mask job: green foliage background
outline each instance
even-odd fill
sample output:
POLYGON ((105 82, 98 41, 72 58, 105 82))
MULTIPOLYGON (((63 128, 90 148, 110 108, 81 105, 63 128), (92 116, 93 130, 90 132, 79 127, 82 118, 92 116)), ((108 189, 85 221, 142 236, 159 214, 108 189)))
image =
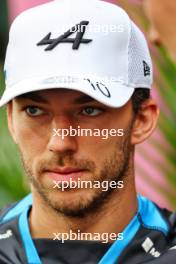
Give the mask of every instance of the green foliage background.
MULTIPOLYGON (((7 128, 6 113, 6 109, 2 108, 0 111, 0 208, 10 203, 18 200, 22 198, 28 192, 28 188, 25 179, 25 177, 21 177, 24 175, 22 170, 18 152, 16 147, 12 141, 7 128)), ((4 89, 3 66, 4 57, 8 39, 8 21, 6 1, 2 0, 0 2, 0 91, 1 95, 4 89)))
MULTIPOLYGON (((24 197, 27 192, 27 185, 25 181, 25 177, 22 177, 23 174, 20 161, 19 162, 19 157, 17 149, 12 140, 10 136, 7 127, 6 114, 6 110, 5 108, 0 110, 0 121, 1 125, 0 126, 0 208, 7 204, 18 200, 23 197, 24 197)), ((2 69, 1 67, 0 82, 1 87, 3 87, 3 82, 2 69)))

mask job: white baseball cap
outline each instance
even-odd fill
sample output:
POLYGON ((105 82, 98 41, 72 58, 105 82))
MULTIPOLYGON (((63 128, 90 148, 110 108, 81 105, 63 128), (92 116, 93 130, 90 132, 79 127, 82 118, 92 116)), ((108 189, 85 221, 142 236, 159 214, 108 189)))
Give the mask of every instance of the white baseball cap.
POLYGON ((4 69, 6 81, 6 88, 0 101, 0 106, 4 105, 15 97, 25 93, 54 88, 63 88, 70 89, 82 92, 90 96, 96 100, 110 107, 122 107, 131 97, 135 88, 151 88, 152 82, 152 64, 146 40, 143 34, 135 24, 130 19, 124 10, 113 4, 98 0, 55 0, 28 10, 20 14, 15 20, 11 26, 4 69))

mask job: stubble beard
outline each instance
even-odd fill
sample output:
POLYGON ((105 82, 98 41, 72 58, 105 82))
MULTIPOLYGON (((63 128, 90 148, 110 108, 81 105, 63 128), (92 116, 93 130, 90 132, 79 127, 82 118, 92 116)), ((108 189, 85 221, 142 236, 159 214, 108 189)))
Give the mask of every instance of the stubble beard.
MULTIPOLYGON (((103 168, 99 173, 95 174, 94 172, 96 169, 96 165, 93 161, 87 160, 81 160, 78 162, 74 161, 71 153, 66 153, 62 155, 58 155, 50 159, 55 166, 64 166, 65 163, 69 161, 69 166, 83 167, 91 171, 92 178, 88 180, 94 181, 98 181, 101 183, 104 181, 124 181, 124 189, 116 189, 110 188, 106 191, 102 191, 102 189, 97 189, 85 190, 85 196, 82 191, 80 196, 76 194, 77 190, 75 191, 76 199, 74 199, 74 193, 73 196, 73 200, 69 201, 61 199, 57 199, 57 193, 56 196, 52 196, 53 189, 45 187, 45 186, 42 182, 37 180, 41 178, 40 176, 42 171, 46 166, 47 160, 42 160, 38 166, 37 173, 34 173, 29 163, 27 161, 26 162, 21 152, 21 157, 24 168, 30 182, 34 188, 38 193, 42 199, 44 203, 56 212, 65 216, 70 217, 77 217, 82 218, 88 215, 98 213, 102 207, 106 206, 114 194, 119 197, 125 188, 128 181, 129 172, 131 171, 130 160, 133 149, 130 144, 130 130, 124 137, 121 143, 117 143, 113 152, 110 157, 105 159, 103 163, 103 168)), ((59 193, 60 197, 63 194, 59 193)), ((49 161, 47 165, 51 164, 49 161)), ((61 192, 60 189, 56 191, 61 192)))

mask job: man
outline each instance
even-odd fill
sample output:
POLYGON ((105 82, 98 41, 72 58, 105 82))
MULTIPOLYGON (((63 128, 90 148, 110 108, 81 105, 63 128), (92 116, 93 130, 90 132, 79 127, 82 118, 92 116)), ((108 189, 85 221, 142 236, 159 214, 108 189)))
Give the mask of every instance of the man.
POLYGON ((0 101, 0 106, 7 105, 8 126, 14 141, 19 147, 23 164, 30 182, 32 195, 27 196, 21 201, 2 210, 0 230, 0 263, 87 263, 131 263, 164 263, 166 257, 168 263, 174 263, 174 248, 175 242, 174 219, 175 215, 160 209, 150 201, 136 193, 134 179, 134 156, 135 146, 149 137, 155 128, 159 113, 158 107, 150 95, 152 80, 152 65, 147 45, 144 36, 123 10, 114 5, 99 0, 58 0, 29 10, 20 15, 12 25, 5 63, 6 89, 0 101), (106 182, 109 186, 104 189, 106 182))
POLYGON ((159 45, 163 44, 169 52, 169 53, 175 62, 176 58, 176 33, 175 28, 176 18, 175 13, 176 15, 176 2, 171 0, 167 1, 168 0, 161 0, 163 1, 157 0, 154 1, 150 0, 145 0, 143 1, 144 5, 144 9, 148 18, 150 22, 149 33, 150 40, 155 44, 159 45))

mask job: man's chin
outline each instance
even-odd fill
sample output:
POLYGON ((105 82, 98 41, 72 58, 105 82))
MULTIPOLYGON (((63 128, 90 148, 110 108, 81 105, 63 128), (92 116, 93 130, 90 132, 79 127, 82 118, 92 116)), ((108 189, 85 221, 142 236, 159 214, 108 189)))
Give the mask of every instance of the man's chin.
POLYGON ((83 217, 98 210, 98 209, 105 201, 107 197, 108 193, 109 192, 103 192, 100 190, 97 191, 93 190, 77 189, 75 190, 69 190, 65 192, 59 191, 41 192, 41 189, 40 192, 40 196, 44 199, 45 203, 53 209, 58 213, 60 213, 68 217, 83 217))

